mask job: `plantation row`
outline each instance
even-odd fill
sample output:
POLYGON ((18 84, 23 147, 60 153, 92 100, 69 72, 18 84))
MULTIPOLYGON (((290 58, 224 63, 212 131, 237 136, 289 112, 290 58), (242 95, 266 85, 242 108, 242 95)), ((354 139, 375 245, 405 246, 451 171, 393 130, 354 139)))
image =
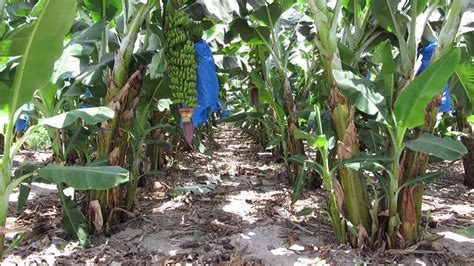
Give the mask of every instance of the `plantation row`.
POLYGON ((296 202, 312 179, 320 179, 328 194, 326 210, 338 243, 349 243, 354 247, 375 249, 380 247, 403 248, 422 239, 420 228, 424 185, 441 177, 441 172, 426 172, 430 160, 463 160, 466 186, 474 187, 474 150, 472 101, 474 97, 474 31, 472 17, 473 6, 469 0, 443 1, 411 0, 404 1, 340 0, 334 1, 312 0, 227 0, 223 1, 147 0, 10 0, 0 2, 0 52, 2 63, 0 79, 0 131, 2 137, 0 175, 0 261, 4 252, 4 234, 12 231, 5 227, 10 196, 15 189, 20 189, 17 212, 25 206, 32 182, 43 182, 57 185, 61 202, 64 229, 84 246, 89 246, 89 234, 109 231, 112 225, 126 220, 126 212, 133 211, 140 179, 159 177, 166 161, 185 152, 206 152, 201 140, 204 136, 212 139, 212 126, 219 122, 237 124, 286 166, 288 181, 294 186, 292 201, 296 202), (13 160, 27 142, 44 131, 55 162, 45 165, 22 165, 13 169, 13 160), (77 203, 71 190, 87 192, 87 203, 77 203))

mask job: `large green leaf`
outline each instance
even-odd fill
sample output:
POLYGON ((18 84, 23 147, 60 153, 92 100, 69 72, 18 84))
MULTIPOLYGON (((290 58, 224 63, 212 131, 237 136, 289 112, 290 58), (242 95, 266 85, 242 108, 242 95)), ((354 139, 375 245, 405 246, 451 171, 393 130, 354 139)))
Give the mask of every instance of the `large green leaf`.
POLYGON ((65 145, 65 149, 64 151, 65 155, 69 155, 73 150, 78 148, 84 145, 85 147, 87 144, 88 138, 90 134, 90 131, 81 126, 80 127, 74 128, 71 133, 68 139, 64 144, 65 145))
POLYGON ((74 123, 77 119, 82 118, 85 123, 91 125, 103 122, 113 118, 114 116, 114 111, 107 107, 96 107, 92 108, 77 109, 52 117, 40 120, 39 123, 41 125, 47 125, 59 129, 64 128, 74 123))
POLYGON ((474 99, 474 64, 471 62, 466 62, 466 63, 458 65, 456 68, 455 72, 457 80, 464 90, 467 96, 470 103, 472 104, 474 99))
MULTIPOLYGON (((50 83, 49 82, 46 86, 40 89, 36 92, 36 94, 41 100, 41 104, 44 109, 45 110, 41 110, 45 112, 43 115, 48 116, 50 116, 52 111, 54 110, 55 105, 55 101, 56 95, 59 89, 57 85, 50 83)), ((39 107, 35 105, 36 109, 37 108, 39 107)))
POLYGON ((279 3, 282 1, 273 1, 273 3, 265 6, 259 9, 252 13, 252 16, 259 22, 266 26, 270 27, 276 24, 280 17, 283 13, 288 7, 289 5, 291 8, 291 1, 283 1, 285 6, 283 6, 279 3))
POLYGON ((391 45, 389 40, 386 40, 386 41, 377 46, 375 50, 372 58, 375 63, 378 63, 383 64, 381 71, 382 74, 392 74, 396 72, 396 68, 392 53, 391 45))
POLYGON ((342 161, 340 165, 357 171, 361 170, 376 171, 381 170, 385 170, 385 165, 393 161, 392 158, 382 155, 357 155, 342 161))
POLYGON ((356 125, 358 129, 358 133, 360 137, 360 141, 365 144, 366 148, 367 148, 369 153, 381 154, 385 151, 387 143, 384 135, 383 134, 384 130, 382 129, 384 126, 374 121, 369 121, 367 122, 359 123, 356 125))
POLYGON ((242 18, 238 18, 231 23, 230 28, 228 34, 235 34, 235 35, 239 34, 242 40, 250 44, 263 44, 263 42, 259 34, 259 33, 265 38, 269 37, 270 32, 268 27, 260 26, 262 27, 255 27, 250 25, 248 20, 242 18))
POLYGON ((469 31, 471 32, 464 33, 463 36, 465 40, 467 48, 469 52, 470 56, 474 56, 474 31, 469 31))
POLYGON ((392 51, 392 47, 389 40, 387 40, 376 47, 373 56, 373 61, 376 63, 382 64, 382 67, 380 71, 380 75, 383 79, 385 87, 383 86, 385 92, 387 105, 391 107, 393 103, 393 99, 395 83, 396 66, 393 57, 392 51))
POLYGON ((354 106, 359 110, 369 115, 378 115, 377 120, 385 121, 384 114, 384 98, 381 94, 376 92, 376 89, 374 83, 367 79, 362 79, 356 76, 352 72, 346 71, 333 70, 333 75, 336 81, 338 87, 341 91, 354 106))
POLYGON ((121 0, 84 0, 83 3, 84 6, 94 19, 94 20, 99 21, 103 19, 110 21, 117 15, 119 14, 122 8, 121 0), (103 16, 105 13, 105 17, 103 16))
POLYGON ((428 104, 437 94, 441 92, 449 78, 450 78, 459 63, 461 54, 459 49, 454 49, 443 56, 423 72, 408 85, 396 100, 394 108, 394 112, 397 122, 401 122, 404 127, 411 129, 424 124, 425 113, 425 109, 428 104))
POLYGON ((371 11, 373 15, 377 21, 382 27, 391 32, 395 31, 395 25, 402 31, 401 34, 404 34, 406 31, 406 26, 407 19, 403 15, 398 9, 399 0, 376 0, 371 2, 371 11))
POLYGON ((15 40, 12 45, 19 45, 21 57, 16 68, 14 81, 12 88, 0 87, 0 123, 0 131, 4 126, 8 121, 9 114, 30 100, 35 90, 39 89, 47 84, 53 70, 55 60, 61 55, 63 48, 63 41, 64 37, 70 28, 75 14, 76 0, 44 0, 37 3, 42 7, 37 19, 29 26, 18 29, 18 34, 11 34, 8 40, 15 40))
POLYGON ((319 175, 323 176, 324 174, 324 168, 319 164, 309 159, 302 155, 292 155, 288 160, 289 162, 294 164, 303 166, 306 165, 306 167, 307 167, 316 171, 319 175))
POLYGON ((301 169, 296 178, 294 187, 292 195, 292 204, 296 203, 298 201, 302 194, 304 188, 305 170, 303 169, 301 169))
POLYGON ((51 164, 37 171, 40 176, 52 183, 64 183, 77 190, 106 190, 126 182, 129 180, 129 172, 121 167, 111 166, 101 166, 97 167, 81 166, 63 166, 51 164))
POLYGON ((294 133, 295 138, 298 139, 303 139, 307 141, 309 145, 319 149, 323 148, 328 144, 328 140, 326 136, 324 135, 314 135, 299 129, 296 129, 294 133))
POLYGON ((6 35, 0 43, 0 56, 21 56, 24 52, 28 43, 28 39, 31 34, 34 25, 22 25, 6 35))
MULTIPOLYGON (((71 235, 78 239, 81 246, 85 247, 89 247, 89 233, 88 229, 87 220, 74 200, 64 195, 62 191, 57 192, 62 194, 60 196, 62 203, 62 207, 63 227, 66 232, 71 235)), ((58 185, 58 190, 60 190, 64 187, 62 185, 58 185)))
POLYGON ((434 136, 430 134, 423 134, 420 138, 406 142, 408 148, 412 150, 426 153, 437 157, 446 160, 455 160, 467 153, 467 149, 460 141, 449 138, 439 138, 434 136))
POLYGON ((81 57, 91 54, 95 50, 97 42, 102 38, 106 25, 104 21, 99 21, 73 37, 64 50, 62 55, 59 60, 55 63, 55 67, 53 75, 51 79, 51 83, 56 83, 60 77, 66 78, 63 76, 67 73, 70 77, 75 78, 81 74, 81 57))

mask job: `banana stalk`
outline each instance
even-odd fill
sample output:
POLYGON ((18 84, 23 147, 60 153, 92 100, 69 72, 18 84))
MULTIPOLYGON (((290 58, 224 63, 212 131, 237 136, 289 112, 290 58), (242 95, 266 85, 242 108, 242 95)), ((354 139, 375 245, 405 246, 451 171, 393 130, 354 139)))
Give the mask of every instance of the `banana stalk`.
MULTIPOLYGON (((322 58, 327 83, 330 90, 330 105, 333 121, 333 125, 337 134, 337 157, 338 161, 350 158, 355 154, 359 153, 359 145, 354 120, 354 109, 340 92, 336 85, 333 75, 333 70, 342 70, 341 62, 337 45, 337 26, 342 7, 342 1, 338 0, 333 15, 327 8, 328 3, 324 0, 310 0, 309 3, 313 16, 317 30, 317 34, 316 45, 322 58)), ((347 168, 341 168, 339 172, 344 193, 343 203, 347 213, 347 217, 355 227, 362 225, 368 231, 371 225, 369 209, 368 210, 369 203, 366 183, 364 177, 357 172, 347 168)))

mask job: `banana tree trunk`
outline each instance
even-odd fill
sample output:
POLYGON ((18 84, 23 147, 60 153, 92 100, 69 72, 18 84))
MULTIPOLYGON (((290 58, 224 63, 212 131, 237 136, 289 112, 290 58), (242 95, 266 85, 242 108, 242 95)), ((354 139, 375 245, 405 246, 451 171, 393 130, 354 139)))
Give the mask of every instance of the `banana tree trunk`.
MULTIPOLYGON (((140 29, 151 7, 151 0, 146 4, 141 4, 141 6, 135 9, 130 9, 130 11, 135 11, 135 14, 129 14, 129 19, 130 23, 127 28, 127 32, 122 41, 120 48, 115 57, 115 61, 112 75, 113 79, 110 82, 106 98, 106 105, 112 108, 116 113, 114 119, 107 124, 103 124, 101 133, 98 138, 99 139, 98 156, 109 156, 109 162, 113 165, 117 165, 124 166, 124 156, 126 149, 123 143, 126 143, 127 136, 122 130, 126 131, 126 128, 121 128, 121 121, 124 115, 128 117, 130 121, 133 117, 133 110, 130 110, 129 106, 121 106, 127 102, 129 90, 127 82, 129 78, 129 70, 134 48, 138 35, 140 29)), ((120 187, 116 187, 106 191, 91 191, 90 196, 90 201, 98 200, 102 209, 102 215, 106 221, 113 221, 108 214, 122 203, 122 195, 120 187)), ((131 125, 126 122, 123 126, 131 125)), ((111 226, 107 223, 107 230, 111 226)))
MULTIPOLYGON (((402 223, 402 234, 406 241, 411 242, 415 240, 419 235, 419 228, 421 221, 422 212, 421 211, 424 186, 409 186, 404 189, 399 204, 400 219, 402 223)), ((451 50, 455 43, 455 39, 459 28, 461 19, 469 2, 468 0, 460 0, 458 1, 453 1, 449 10, 439 37, 438 46, 432 58, 432 64, 443 55, 451 50)), ((429 157, 428 155, 406 150, 404 160, 402 160, 402 171, 399 179, 402 183, 407 180, 415 178, 425 173, 429 162, 429 157)), ((425 121, 425 125, 419 129, 415 129, 415 137, 418 137, 423 132, 433 132, 436 122, 437 116, 441 102, 441 93, 429 104, 426 110, 425 121)))
POLYGON ((464 169, 464 184, 469 188, 474 188, 474 135, 473 129, 471 125, 467 120, 462 107, 458 106, 456 114, 457 118, 458 127, 460 131, 468 135, 461 138, 462 143, 467 147, 468 153, 462 157, 464 169))
MULTIPOLYGON (((159 145, 155 144, 150 144, 152 145, 147 145, 147 155, 150 159, 151 164, 149 168, 153 171, 161 170, 165 163, 164 158, 164 151, 159 145)), ((163 122, 163 118, 164 120, 166 112, 162 112, 154 111, 151 117, 151 126, 155 126, 163 122)), ((153 140, 158 140, 163 138, 164 134, 161 129, 154 129, 151 134, 153 140)))
POLYGON ((467 154, 463 156, 463 164, 465 173, 463 174, 465 175, 464 179, 464 183, 467 187, 471 189, 474 188, 474 136, 471 129, 470 136, 472 137, 462 137, 462 141, 463 143, 466 147, 468 151, 468 153, 467 154))
MULTIPOLYGON (((283 104, 287 119, 288 133, 288 151, 291 156, 296 155, 305 155, 304 146, 302 140, 295 139, 295 132, 298 127, 297 122, 296 111, 296 107, 290 85, 288 80, 285 76, 283 83, 284 84, 283 99, 283 104)), ((293 184, 299 171, 301 171, 301 166, 296 164, 292 164, 289 169, 289 173, 290 181, 293 184)))
MULTIPOLYGON (((338 141, 337 146, 337 160, 341 161, 359 153, 359 146, 358 137, 354 121, 354 108, 349 105, 340 93, 337 87, 333 87, 331 93, 331 107, 333 122, 333 126, 336 131, 338 141)), ((370 230, 371 222, 370 218, 368 194, 365 179, 359 172, 346 168, 341 168, 339 172, 341 183, 344 193, 344 204, 348 219, 357 227, 362 224, 366 230, 370 230)))

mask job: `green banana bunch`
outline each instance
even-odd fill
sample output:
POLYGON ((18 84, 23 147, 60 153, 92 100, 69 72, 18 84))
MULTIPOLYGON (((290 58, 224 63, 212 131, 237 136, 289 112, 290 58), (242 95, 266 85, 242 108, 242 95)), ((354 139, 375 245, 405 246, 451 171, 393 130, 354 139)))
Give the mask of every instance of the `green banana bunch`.
POLYGON ((202 28, 199 22, 194 21, 181 9, 174 7, 183 5, 188 1, 184 0, 177 0, 174 4, 171 0, 167 2, 165 17, 165 28, 164 32, 166 53, 165 54, 168 66, 168 73, 173 102, 178 103, 183 103, 185 107, 193 107, 197 106, 196 94, 197 64, 194 49, 194 40, 202 38, 202 28))
POLYGON ((196 41, 202 39, 203 33, 203 29, 201 23, 199 22, 194 21, 190 31, 190 33, 193 39, 194 40, 196 41))

